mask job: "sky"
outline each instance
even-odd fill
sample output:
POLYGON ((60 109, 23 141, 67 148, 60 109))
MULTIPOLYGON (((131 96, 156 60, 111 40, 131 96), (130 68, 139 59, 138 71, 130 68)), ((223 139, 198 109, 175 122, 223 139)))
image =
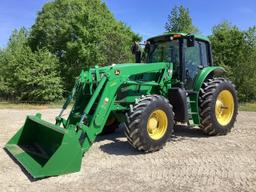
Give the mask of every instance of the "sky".
MULTIPOLYGON (((103 0, 107 5, 115 17, 117 19, 127 24, 135 32, 141 35, 143 39, 160 34, 164 32, 164 27, 167 17, 171 10, 175 5, 183 5, 187 8, 189 8, 190 14, 193 20, 193 23, 203 35, 210 35, 211 33, 212 27, 226 20, 239 27, 240 29, 245 30, 251 26, 256 25, 256 0, 156 0, 103 0)), ((0 47, 2 48, 6 46, 9 38, 13 30, 23 27, 29 28, 34 24, 38 12, 41 10, 44 4, 50 0, 1 0, 0 7, 0 47)))

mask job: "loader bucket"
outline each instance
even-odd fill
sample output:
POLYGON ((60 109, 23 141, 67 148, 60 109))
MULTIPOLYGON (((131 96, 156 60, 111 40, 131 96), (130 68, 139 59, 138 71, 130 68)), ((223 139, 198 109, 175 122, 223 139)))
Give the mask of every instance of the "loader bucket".
POLYGON ((76 172, 80 170, 82 157, 82 153, 80 144, 75 132, 62 128, 48 122, 41 120, 39 115, 34 116, 28 116, 23 126, 10 140, 6 145, 5 148, 9 153, 12 156, 22 165, 33 178, 41 178, 49 176, 54 176, 67 173, 76 172))

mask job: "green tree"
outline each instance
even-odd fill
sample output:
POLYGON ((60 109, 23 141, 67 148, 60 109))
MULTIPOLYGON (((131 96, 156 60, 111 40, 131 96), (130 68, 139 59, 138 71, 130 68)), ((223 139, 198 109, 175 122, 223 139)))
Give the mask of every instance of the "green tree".
POLYGON ((193 33, 198 33, 198 29, 192 24, 192 19, 189 13, 189 9, 187 9, 182 5, 180 6, 176 6, 172 9, 170 14, 168 15, 168 19, 165 25, 165 30, 168 32, 176 32, 193 33))
POLYGON ((251 26, 253 27, 249 27, 249 28, 246 32, 245 30, 245 34, 246 40, 249 45, 252 49, 256 49, 256 26, 251 26))
POLYGON ((1 50, 0 59, 0 64, 1 84, 1 96, 4 97, 15 97, 15 88, 13 85, 15 82, 14 74, 16 70, 18 64, 15 57, 21 57, 21 56, 25 58, 27 56, 23 54, 29 46, 25 46, 27 41, 28 31, 24 28, 23 27, 20 31, 16 30, 12 34, 8 43, 7 48, 1 50))
POLYGON ((245 83, 243 83, 243 89, 246 94, 245 95, 245 100, 249 101, 252 100, 256 101, 256 83, 255 85, 256 79, 256 67, 255 63, 256 59, 256 26, 253 26, 243 33, 245 33, 245 40, 249 47, 249 48, 245 50, 248 57, 247 59, 246 66, 244 66, 248 69, 246 70, 248 73, 243 75, 245 75, 245 83))
POLYGON ((10 38, 7 48, 1 51, 0 59, 1 73, 1 81, 5 83, 3 85, 1 88, 3 92, 1 96, 10 97, 23 101, 40 101, 44 102, 53 101, 62 97, 62 92, 63 92, 60 75, 58 71, 59 65, 58 59, 46 49, 41 49, 37 51, 33 52, 28 45, 27 38, 29 34, 27 30, 23 28, 19 31, 15 30, 10 38))
POLYGON ((81 69, 96 65, 106 65, 114 63, 119 63, 132 61, 133 58, 130 52, 130 47, 134 34, 129 27, 122 23, 115 20, 115 19, 105 4, 98 0, 56 0, 45 4, 42 10, 38 15, 36 22, 33 26, 30 38, 30 44, 33 50, 45 47, 59 58, 61 63, 61 75, 64 80, 66 90, 70 90, 73 85, 75 77, 80 73, 81 69))
POLYGON ((0 48, 0 97, 4 97, 8 91, 8 86, 6 82, 5 81, 4 75, 5 73, 5 65, 3 61, 4 56, 5 54, 4 50, 1 50, 0 48))
POLYGON ((234 82, 237 87, 239 99, 242 101, 247 101, 251 100, 256 99, 256 87, 254 83, 256 79, 255 74, 256 70, 255 63, 256 56, 255 47, 253 47, 253 36, 250 29, 248 32, 241 31, 236 27, 227 22, 223 22, 213 28, 213 34, 209 37, 212 44, 214 60, 215 64, 222 66, 226 69, 228 77, 234 82))

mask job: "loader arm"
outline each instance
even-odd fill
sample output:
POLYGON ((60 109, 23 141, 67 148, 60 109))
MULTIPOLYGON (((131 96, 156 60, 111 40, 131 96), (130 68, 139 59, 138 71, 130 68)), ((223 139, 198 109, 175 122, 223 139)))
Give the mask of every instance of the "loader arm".
POLYGON ((23 126, 8 142, 5 146, 6 151, 11 155, 35 178, 39 178, 80 171, 83 154, 89 149, 98 134, 101 133, 111 112, 119 112, 119 114, 126 112, 131 104, 144 93, 153 93, 161 91, 160 94, 166 95, 168 89, 171 85, 172 63, 153 63, 151 64, 122 64, 99 68, 97 66, 87 71, 82 71, 74 87, 63 106, 62 110, 56 118, 56 124, 50 123, 41 119, 41 113, 34 116, 28 116, 23 126), (62 118, 62 114, 72 100, 75 100, 73 107, 67 119, 62 118), (128 96, 122 96, 122 91, 132 91, 128 96), (147 78, 139 78, 144 75, 147 78))
MULTIPOLYGON (((74 105, 67 120, 57 118, 57 124, 62 123, 65 128, 77 132, 83 153, 87 151, 94 141, 97 135, 101 133, 109 116, 111 111, 117 111, 121 110, 125 111, 129 107, 126 101, 123 106, 118 102, 116 102, 116 95, 121 86, 127 86, 134 85, 147 87, 147 91, 151 91, 152 87, 157 86, 161 86, 163 91, 171 82, 170 72, 172 69, 172 64, 168 63, 155 63, 153 64, 129 64, 113 65, 109 67, 100 68, 96 67, 88 72, 82 72, 78 81, 80 82, 80 88, 77 89, 77 85, 75 86, 77 93, 72 92, 73 95, 77 95, 77 97, 74 105), (130 80, 130 77, 136 75, 147 73, 157 73, 161 74, 159 78, 153 81, 148 81, 130 80), (89 97, 85 96, 88 92, 89 97), (91 85, 97 85, 93 88, 91 85), (87 98, 87 102, 83 101, 87 98)), ((131 102, 135 102, 136 96, 131 98, 131 102)), ((67 107, 64 105, 63 110, 67 107)))

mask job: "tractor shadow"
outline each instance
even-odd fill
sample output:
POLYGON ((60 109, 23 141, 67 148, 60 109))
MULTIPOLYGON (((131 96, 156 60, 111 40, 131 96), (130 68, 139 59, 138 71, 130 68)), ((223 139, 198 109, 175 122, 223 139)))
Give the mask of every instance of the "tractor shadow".
MULTIPOLYGON (((100 148, 103 152, 114 155, 122 155, 126 156, 135 155, 140 155, 145 153, 140 151, 139 151, 133 148, 128 142, 124 134, 124 127, 120 126, 114 133, 106 135, 102 135, 97 137, 96 142, 99 142, 105 140, 109 140, 112 142, 110 143, 104 144, 100 146, 100 148)), ((184 140, 189 140, 194 139, 192 140, 203 138, 207 138, 208 136, 203 133, 200 129, 195 128, 191 128, 187 126, 181 125, 177 125, 174 129, 174 134, 172 135, 171 142, 176 142, 184 140)))
POLYGON ((197 128, 192 128, 188 126, 184 125, 176 125, 174 128, 174 132, 171 141, 177 142, 176 141, 186 140, 197 139, 210 137, 206 135, 201 129, 197 128))
POLYGON ((101 135, 97 137, 96 142, 99 142, 105 140, 109 140, 112 142, 110 143, 104 144, 100 146, 100 148, 103 152, 114 155, 125 155, 123 156, 138 155, 143 154, 143 152, 141 152, 133 148, 128 142, 124 134, 124 128, 123 126, 119 126, 119 127, 115 132, 111 134, 101 135))

